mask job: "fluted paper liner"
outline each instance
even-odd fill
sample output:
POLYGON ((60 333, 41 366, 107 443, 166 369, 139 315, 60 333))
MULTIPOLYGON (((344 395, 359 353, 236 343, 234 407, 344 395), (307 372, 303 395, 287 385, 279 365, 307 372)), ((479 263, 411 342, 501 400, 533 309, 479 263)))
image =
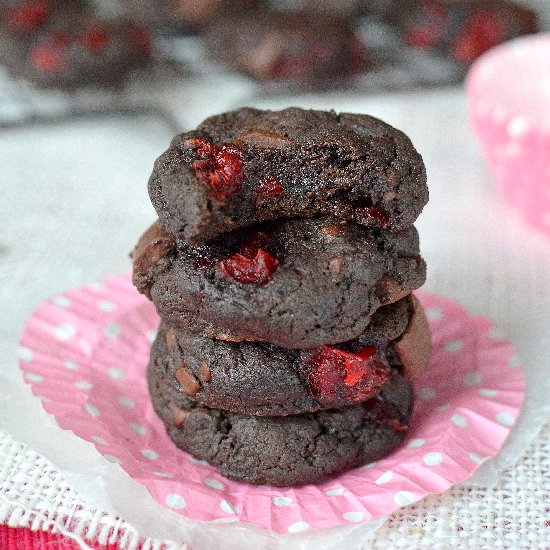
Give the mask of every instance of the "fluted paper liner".
POLYGON ((434 352, 430 367, 415 384, 417 402, 404 445, 397 451, 376 463, 357 468, 318 485, 284 489, 249 485, 223 478, 215 468, 177 449, 166 435, 163 424, 154 414, 144 378, 150 349, 159 320, 152 304, 134 290, 129 276, 120 276, 67 292, 41 304, 30 319, 21 340, 21 368, 34 393, 63 428, 94 444, 107 460, 118 463, 129 476, 144 486, 159 503, 190 519, 209 521, 241 521, 283 534, 347 524, 361 523, 386 515, 431 493, 439 493, 471 476, 480 463, 498 452, 517 417, 524 393, 524 377, 513 349, 484 318, 473 317, 449 299, 425 293, 417 293, 430 321, 433 336, 434 352))

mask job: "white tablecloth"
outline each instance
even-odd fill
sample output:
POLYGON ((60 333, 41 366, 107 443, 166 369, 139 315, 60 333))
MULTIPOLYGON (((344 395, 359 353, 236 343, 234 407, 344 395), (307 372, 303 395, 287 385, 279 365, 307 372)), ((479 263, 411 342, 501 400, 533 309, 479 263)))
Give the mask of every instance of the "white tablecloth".
MULTIPOLYGON (((150 533, 137 533, 132 527, 87 503, 46 458, 20 442, 13 428, 18 411, 1 398, 7 392, 31 392, 23 386, 17 367, 17 341, 26 319, 40 300, 74 286, 130 269, 127 253, 155 216, 146 194, 146 183, 154 158, 167 147, 173 132, 161 118, 99 118, 1 131, 0 137, 0 199, 3 229, 0 240, 0 522, 46 528, 51 525, 84 541, 87 537, 116 540, 124 532, 124 546, 131 548, 150 533)), ((377 115, 408 133, 427 163, 431 199, 417 225, 429 273, 425 289, 452 297, 475 313, 489 316, 516 347, 529 372, 550 373, 550 240, 531 232, 499 201, 466 122, 464 95, 460 89, 371 98, 343 94, 255 100, 246 84, 225 94, 210 81, 208 94, 200 92, 200 85, 175 89, 158 98, 175 119, 192 127, 208 114, 243 104, 279 107, 289 104, 363 112, 377 115)), ((458 486, 408 507, 390 516, 376 533, 362 542, 364 548, 550 548, 550 431, 547 426, 524 453, 521 437, 516 437, 505 456, 523 455, 518 463, 506 468, 492 488, 458 486)), ((539 405, 549 393, 548 378, 529 386, 524 415, 542 425, 550 410, 539 405)), ((162 543, 149 540, 145 547, 162 548, 162 543)), ((182 540, 168 547, 183 548, 182 540)), ((343 539, 340 548, 350 548, 343 539)))

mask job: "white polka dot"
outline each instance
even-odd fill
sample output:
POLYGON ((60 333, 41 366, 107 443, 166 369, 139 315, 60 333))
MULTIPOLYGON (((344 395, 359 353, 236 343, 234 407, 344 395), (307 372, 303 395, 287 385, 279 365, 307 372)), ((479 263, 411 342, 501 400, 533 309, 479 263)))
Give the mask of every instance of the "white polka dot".
POLYGON ((78 381, 74 383, 74 386, 78 389, 79 389, 86 391, 92 389, 93 385, 89 382, 85 381, 78 381))
POLYGON ((344 494, 345 489, 343 488, 337 488, 335 489, 327 490, 325 493, 325 495, 331 497, 340 496, 344 494))
POLYGON ((466 417, 458 413, 456 413, 452 415, 451 420, 453 423, 459 427, 464 428, 468 425, 468 422, 466 417))
POLYGON ((146 458, 150 460, 155 460, 158 458, 158 454, 154 451, 149 449, 143 449, 142 451, 141 449, 141 454, 146 458))
POLYGON ((390 469, 382 474, 376 479, 374 483, 378 485, 382 485, 389 482, 393 477, 393 473, 390 469))
POLYGON ((463 379, 465 386, 470 387, 476 386, 480 384, 481 380, 481 373, 477 372, 470 372, 465 375, 463 379))
POLYGON ((209 478, 207 478, 203 480, 204 484, 211 488, 218 490, 222 490, 224 488, 224 484, 219 481, 215 479, 209 478))
POLYGON ((71 339, 74 335, 76 331, 73 325, 67 324, 62 324, 55 327, 54 332, 56 338, 62 341, 67 341, 71 339))
POLYGON ((291 533, 296 533, 308 530, 309 529, 309 525, 307 522, 303 521, 299 521, 292 524, 288 527, 288 532, 291 533))
POLYGON ((458 352, 463 349, 464 344, 463 340, 459 339, 454 339, 447 342, 445 348, 449 353, 454 353, 458 352))
POLYGON ((118 339, 120 335, 121 330, 119 325, 116 323, 109 323, 105 325, 104 329, 104 333, 109 339, 114 340, 118 339))
POLYGON ((508 362, 509 367, 514 368, 520 367, 520 360, 519 356, 515 355, 514 355, 512 356, 511 356, 508 362))
POLYGON ((155 471, 154 474, 159 477, 168 478, 170 479, 174 477, 172 474, 164 473, 166 472, 155 471))
POLYGON ((108 369, 108 374, 111 379, 116 380, 120 380, 124 379, 125 376, 125 372, 121 369, 116 367, 112 367, 108 369))
POLYGON ((237 506, 231 504, 225 500, 222 500, 220 504, 221 510, 228 514, 236 514, 240 511, 239 510, 237 506))
POLYGON ((110 312, 115 310, 117 306, 114 303, 107 300, 102 300, 98 303, 98 307, 101 311, 106 312, 110 312))
POLYGON ((491 398, 497 397, 499 395, 499 391, 497 390, 483 388, 479 390, 479 393, 482 397, 491 398))
POLYGON ((80 367, 78 363, 72 360, 68 360, 64 361, 64 366, 69 370, 78 370, 80 367))
POLYGON ((43 381, 43 376, 35 373, 28 372, 24 374, 26 375, 25 376, 28 381, 32 383, 38 383, 43 381))
POLYGON ((171 493, 166 496, 165 501, 168 507, 175 509, 181 509, 185 508, 186 504, 185 500, 180 494, 171 493))
POLYGON ((362 521, 365 515, 361 512, 353 511, 349 511, 351 512, 346 512, 343 514, 343 518, 348 521, 351 522, 357 523, 362 521))
POLYGON ((530 127, 529 122, 526 117, 520 116, 516 116, 510 121, 507 126, 507 132, 510 137, 519 137, 526 133, 530 127))
POLYGON ((125 396, 122 396, 118 398, 118 403, 122 406, 129 409, 133 408, 135 405, 134 401, 130 398, 125 396))
POLYGON ((477 464, 481 464, 486 458, 476 453, 472 452, 469 455, 470 460, 475 463, 477 464))
POLYGON ((426 315, 428 319, 432 321, 436 321, 440 320, 443 316, 443 311, 441 308, 435 307, 428 307, 426 311, 426 315))
POLYGON ((515 421, 515 417, 509 413, 505 412, 501 412, 497 414, 495 418, 497 422, 503 426, 508 427, 514 426, 513 425, 515 421))
POLYGON ((103 438, 99 436, 92 436, 91 439, 95 442, 101 445, 108 445, 108 441, 103 438))
POLYGON ((499 341, 504 339, 504 336, 500 329, 496 327, 492 327, 489 331, 489 336, 491 339, 499 341))
POLYGON ((285 506, 292 504, 292 499, 287 497, 273 497, 272 500, 273 504, 280 507, 285 506))
POLYGON ((33 358, 33 351, 26 347, 19 347, 18 350, 18 357, 23 361, 31 361, 33 358))
POLYGON ((196 459, 196 458, 189 456, 191 457, 189 457, 192 462, 198 465, 205 466, 209 465, 208 464, 205 460, 196 459))
POLYGON ((374 461, 374 462, 369 463, 362 466, 363 468, 370 469, 374 467, 378 464, 378 461, 374 461))
POLYGON ((442 464, 443 460, 443 455, 439 452, 429 452, 423 456, 423 461, 426 465, 430 466, 434 466, 442 464))
POLYGON ((52 303, 61 308, 68 308, 70 305, 70 301, 67 297, 63 295, 59 295, 51 299, 52 303))
POLYGON ((154 342, 155 339, 157 335, 158 330, 151 330, 147 332, 147 338, 150 343, 154 342))
POLYGON ((98 408, 93 405, 89 403, 85 403, 83 407, 86 412, 92 416, 96 417, 100 417, 100 412, 98 408))
POLYGON ((447 403, 437 407, 436 408, 435 410, 440 413, 447 412, 451 407, 452 406, 448 403, 447 403))
POLYGON ((132 422, 130 422, 129 425, 130 429, 135 433, 141 436, 145 435, 146 431, 146 430, 145 426, 132 422))
POLYGON ((123 463, 122 462, 119 458, 112 455, 106 454, 102 455, 109 461, 113 463, 119 464, 123 463))
POLYGON ((426 442, 425 439, 419 438, 418 439, 414 439, 409 442, 407 446, 410 448, 419 448, 425 445, 426 442))
POLYGON ((394 497, 394 502, 400 506, 405 506, 411 504, 417 500, 416 498, 411 492, 407 491, 399 491, 394 497))
POLYGON ((431 388, 422 388, 421 392, 420 393, 420 398, 423 400, 430 400, 434 398, 436 394, 436 393, 435 389, 431 388))

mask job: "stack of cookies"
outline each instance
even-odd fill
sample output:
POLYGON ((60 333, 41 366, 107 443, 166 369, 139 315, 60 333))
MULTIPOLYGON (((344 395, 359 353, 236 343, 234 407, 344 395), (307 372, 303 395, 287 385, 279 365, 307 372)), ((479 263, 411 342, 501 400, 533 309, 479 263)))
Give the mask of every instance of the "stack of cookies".
POLYGON ((162 321, 153 347, 147 375, 153 404, 176 446, 218 467, 223 475, 246 482, 282 486, 314 483, 353 467, 379 459, 397 447, 404 438, 413 404, 411 380, 426 367, 431 353, 430 334, 422 308, 411 292, 425 282, 425 265, 419 253, 418 235, 413 224, 428 199, 425 169, 421 158, 405 135, 372 116, 296 109, 262 111, 248 108, 211 117, 193 131, 176 136, 168 150, 157 160, 149 182, 150 196, 160 219, 142 236, 133 253, 133 280, 137 288, 154 302, 162 321))

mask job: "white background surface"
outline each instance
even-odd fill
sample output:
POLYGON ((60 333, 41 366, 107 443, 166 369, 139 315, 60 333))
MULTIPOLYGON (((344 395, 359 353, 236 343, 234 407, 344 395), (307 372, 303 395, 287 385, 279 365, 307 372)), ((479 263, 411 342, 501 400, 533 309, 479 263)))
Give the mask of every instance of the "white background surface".
MULTIPOLYGON (((153 160, 166 148, 173 133, 163 121, 149 118, 91 120, 8 130, 0 132, 0 210, 3 230, 0 236, 0 428, 25 442, 32 430, 25 428, 16 433, 17 420, 31 411, 22 400, 29 399, 30 391, 20 380, 16 358, 18 338, 26 319, 37 304, 48 296, 110 274, 130 270, 128 252, 155 216, 145 189, 153 160)), ((530 380, 519 432, 506 456, 518 456, 534 429, 550 417, 550 240, 524 227, 498 198, 466 122, 466 100, 461 89, 369 98, 342 94, 285 98, 263 102, 250 100, 248 86, 236 87, 230 96, 211 83, 208 93, 197 93, 201 85, 174 90, 161 99, 177 119, 192 127, 210 113, 245 104, 279 108, 290 104, 374 114, 408 133, 426 161, 431 198, 418 222, 422 252, 429 266, 426 289, 455 299, 476 314, 487 315, 517 348, 530 380)), ((365 547, 473 547, 547 548, 550 544, 548 505, 550 494, 548 429, 520 464, 500 476, 498 485, 490 489, 453 488, 444 496, 426 500, 390 518, 370 542, 362 535, 365 547)), ((0 446, 0 464, 12 464, 9 470, 0 470, 0 503, 33 508, 10 490, 14 476, 32 453, 5 435, 0 446), (27 459, 15 461, 14 448, 27 459)), ((55 441, 62 441, 54 426, 35 448, 55 457, 55 441)), ((30 421, 38 428, 47 418, 37 406, 30 421)), ((143 535, 163 536, 151 524, 143 535)), ((83 496, 87 493, 76 477, 71 480, 83 496)), ((333 548, 348 548, 351 544, 342 539, 333 548)), ((361 536, 350 535, 359 548, 361 536)), ((57 466, 70 470, 70 460, 57 466)), ((81 505, 85 510, 91 505, 84 500, 81 505)), ((225 547, 233 548, 226 536, 225 547)))

